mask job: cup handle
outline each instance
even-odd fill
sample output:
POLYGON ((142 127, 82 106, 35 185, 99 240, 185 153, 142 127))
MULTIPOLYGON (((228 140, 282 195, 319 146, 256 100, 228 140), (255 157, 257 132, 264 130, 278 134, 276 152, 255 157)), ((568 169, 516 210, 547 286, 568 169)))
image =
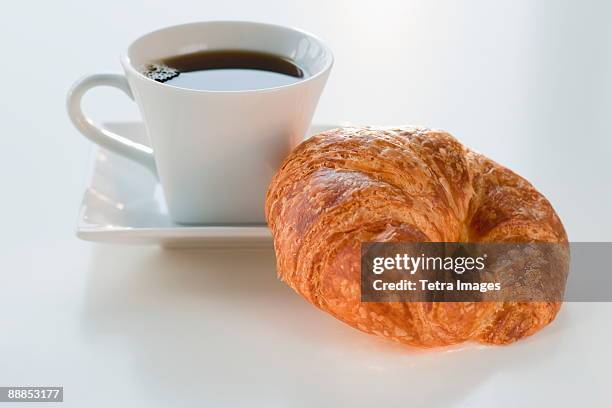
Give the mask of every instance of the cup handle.
POLYGON ((84 115, 81 106, 81 101, 84 94, 90 89, 97 86, 109 86, 117 88, 121 90, 133 100, 133 95, 129 85, 126 79, 123 75, 115 74, 96 74, 82 77, 73 85, 68 94, 67 99, 67 106, 68 114, 72 122, 79 131, 86 137, 95 143, 113 152, 135 161, 143 165, 157 175, 157 172, 152 149, 148 146, 133 141, 108 130, 94 123, 91 119, 84 115))

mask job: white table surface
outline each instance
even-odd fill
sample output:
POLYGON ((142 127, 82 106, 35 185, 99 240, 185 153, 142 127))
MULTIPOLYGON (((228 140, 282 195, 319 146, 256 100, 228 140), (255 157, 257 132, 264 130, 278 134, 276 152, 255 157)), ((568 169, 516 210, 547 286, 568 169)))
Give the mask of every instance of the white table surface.
MULTIPOLYGON (((272 250, 208 251, 98 245, 77 240, 73 232, 91 146, 69 123, 64 108, 65 93, 74 80, 87 72, 118 72, 120 50, 138 35, 159 27, 203 19, 247 19, 299 26, 327 39, 337 60, 315 119, 321 122, 347 121, 376 124, 422 124, 449 129, 462 141, 526 176, 550 199, 562 218, 572 241, 610 241, 612 237, 611 129, 612 97, 612 3, 567 1, 305 1, 117 1, 92 2, 23 0, 3 3, 0 15, 0 130, 0 193, 2 216, 0 240, 0 385, 63 385, 65 403, 44 405, 72 407, 267 406, 610 406, 609 368, 612 364, 610 303, 566 304, 555 323, 534 337, 505 348, 470 347, 444 352, 421 352, 390 344, 350 329, 311 307, 276 279, 272 250)), ((117 91, 100 89, 86 96, 86 110, 101 120, 137 120, 137 109, 117 91)))

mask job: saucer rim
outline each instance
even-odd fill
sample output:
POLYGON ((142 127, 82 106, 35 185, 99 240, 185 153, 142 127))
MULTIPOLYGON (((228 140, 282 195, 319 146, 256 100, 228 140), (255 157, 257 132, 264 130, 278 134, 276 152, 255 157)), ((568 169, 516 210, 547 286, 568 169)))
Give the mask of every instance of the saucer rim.
POLYGON ((88 170, 83 187, 84 192, 81 198, 74 233, 81 240, 92 242, 121 243, 151 243, 155 242, 164 245, 172 241, 242 241, 247 240, 254 243, 263 242, 272 242, 272 236, 271 232, 266 224, 240 225, 174 225, 166 227, 132 227, 126 226, 93 224, 86 219, 86 192, 92 185, 97 168, 97 157, 102 152, 109 152, 104 148, 93 144, 89 153, 88 170))

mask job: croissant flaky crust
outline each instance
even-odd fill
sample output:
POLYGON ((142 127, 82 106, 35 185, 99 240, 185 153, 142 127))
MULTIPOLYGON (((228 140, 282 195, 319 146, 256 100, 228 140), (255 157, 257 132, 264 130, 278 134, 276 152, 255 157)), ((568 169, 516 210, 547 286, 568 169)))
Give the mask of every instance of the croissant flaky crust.
POLYGON ((553 320, 560 308, 560 302, 402 303, 373 303, 360 301, 360 243, 376 241, 441 242, 568 242, 562 223, 549 202, 528 182, 508 169, 464 146, 447 132, 414 127, 386 128, 352 127, 331 130, 315 135, 298 146, 285 161, 271 182, 266 199, 266 218, 273 235, 279 277, 312 304, 359 330, 410 345, 425 347, 444 346, 469 340, 502 345, 532 334, 553 320))

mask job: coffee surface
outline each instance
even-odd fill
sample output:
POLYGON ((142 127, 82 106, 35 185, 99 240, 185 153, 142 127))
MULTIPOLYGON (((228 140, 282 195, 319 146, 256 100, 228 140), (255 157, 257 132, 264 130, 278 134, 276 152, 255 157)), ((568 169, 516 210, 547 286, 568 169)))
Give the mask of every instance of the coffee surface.
POLYGON ((148 65, 143 72, 149 78, 178 87, 200 90, 221 91, 233 91, 263 89, 287 85, 297 82, 304 78, 305 74, 301 68, 291 61, 276 55, 260 52, 241 50, 216 50, 214 51, 204 51, 188 54, 169 57, 148 65))

